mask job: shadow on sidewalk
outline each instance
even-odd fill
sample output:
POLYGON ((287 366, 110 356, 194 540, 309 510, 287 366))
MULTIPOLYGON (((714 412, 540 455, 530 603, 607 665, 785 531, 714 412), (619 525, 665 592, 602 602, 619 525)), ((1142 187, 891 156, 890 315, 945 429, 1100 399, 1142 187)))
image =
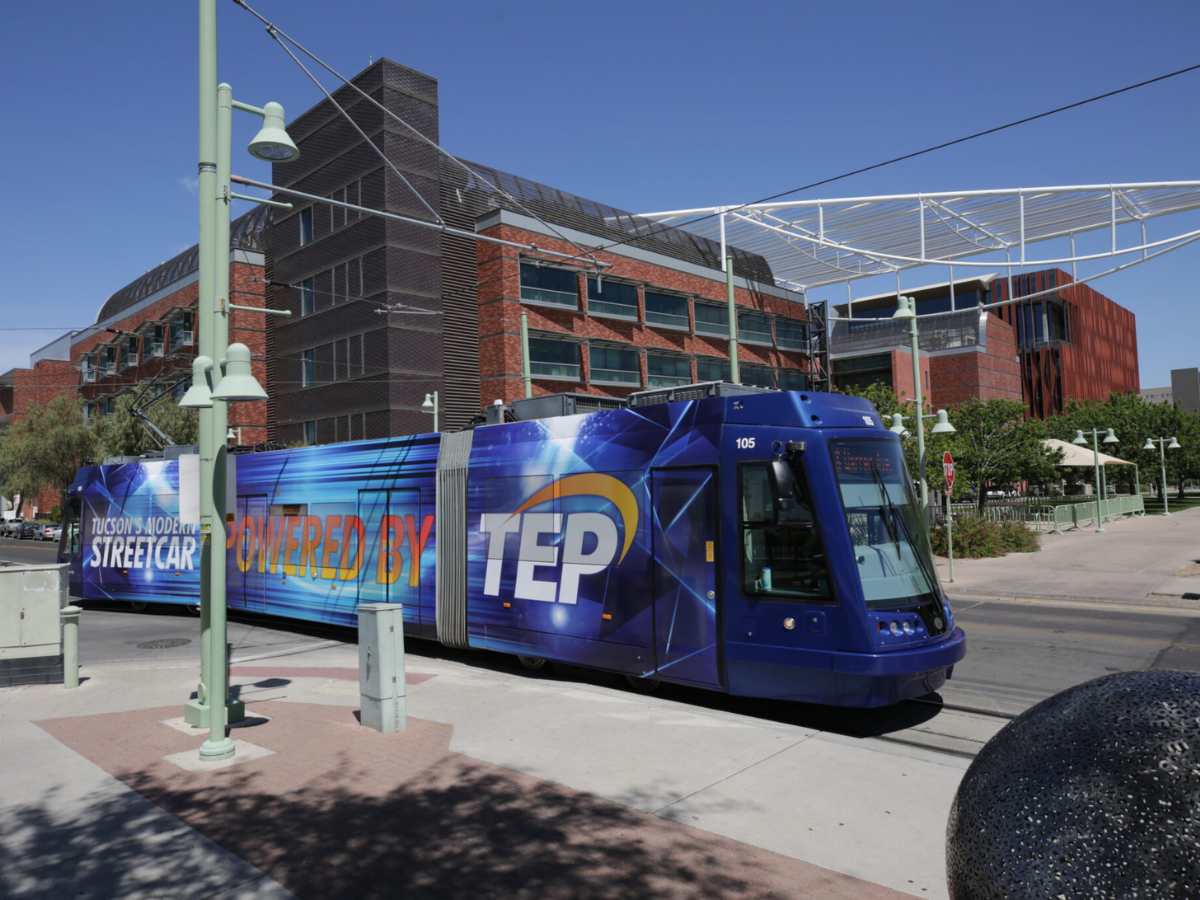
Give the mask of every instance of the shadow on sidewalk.
MULTIPOLYGON (((301 897, 469 897, 605 898, 676 896, 895 896, 876 886, 642 813, 590 796, 451 754, 397 787, 372 796, 369 773, 349 765, 342 778, 329 778, 281 795, 267 788, 268 775, 229 770, 199 786, 170 785, 152 773, 120 776, 130 788, 252 864, 301 897)), ((214 867, 177 838, 164 840, 162 818, 148 815, 139 796, 124 794, 97 799, 70 815, 53 812, 51 802, 19 808, 0 822, 0 894, 18 896, 21 883, 37 885, 31 896, 111 897, 140 893, 155 896, 212 895, 214 867), (149 878, 143 870, 150 864, 162 873, 149 878)))

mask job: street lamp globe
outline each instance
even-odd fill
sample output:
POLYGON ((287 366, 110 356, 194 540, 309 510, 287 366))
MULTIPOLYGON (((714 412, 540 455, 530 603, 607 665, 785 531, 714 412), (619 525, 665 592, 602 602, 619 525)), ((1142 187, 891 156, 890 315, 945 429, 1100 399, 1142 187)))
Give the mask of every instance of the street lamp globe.
POLYGON ((1072 440, 1072 444, 1086 446, 1088 442, 1084 435, 1082 430, 1077 430, 1076 437, 1072 440))
POLYGON ((903 422, 903 416, 898 413, 892 414, 892 423, 889 429, 892 433, 903 436, 906 432, 903 422))
POLYGON ((288 162, 297 159, 300 154, 298 149, 286 131, 284 125, 284 110, 281 104, 273 101, 265 104, 263 108, 263 126, 249 144, 248 149, 249 153, 259 159, 270 162, 288 162))
POLYGON ((183 408, 199 409, 212 407, 212 400, 207 375, 212 366, 212 361, 210 357, 203 355, 198 355, 193 359, 192 368, 192 383, 180 400, 178 405, 183 408))
POLYGON ((426 393, 421 409, 427 412, 432 412, 434 408, 434 404, 433 395, 430 393, 426 393))
POLYGON ((1155 448, 1153 440, 1154 439, 1148 438, 1141 449, 1147 451, 1153 451, 1155 448))
POLYGON ((1102 443, 1107 444, 1117 444, 1119 441, 1112 428, 1108 428, 1105 436, 1102 440, 1102 443))
POLYGON ((897 308, 892 317, 894 319, 914 319, 916 315, 912 298, 905 296, 899 296, 897 299, 897 308))
POLYGON ((937 410, 937 420, 932 429, 932 434, 951 434, 956 433, 956 429, 948 420, 948 412, 944 409, 937 410))
POLYGON ((225 373, 212 393, 212 398, 229 401, 261 400, 267 399, 267 394, 254 377, 251 370, 251 352, 245 344, 235 343, 228 346, 226 352, 225 373))
POLYGON ((1169 442, 1167 443, 1166 448, 1174 450, 1182 448, 1176 437, 1171 437, 1169 442))

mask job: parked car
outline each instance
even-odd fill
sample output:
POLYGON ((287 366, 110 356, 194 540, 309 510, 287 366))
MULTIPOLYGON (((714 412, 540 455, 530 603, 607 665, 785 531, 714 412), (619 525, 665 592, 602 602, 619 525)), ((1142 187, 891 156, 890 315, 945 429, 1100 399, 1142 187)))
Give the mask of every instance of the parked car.
POLYGON ((61 525, 51 523, 42 526, 41 539, 47 541, 52 541, 57 542, 60 538, 62 533, 62 529, 61 525))
POLYGON ((19 539, 36 539, 40 538, 41 526, 37 523, 29 521, 25 521, 20 524, 16 537, 19 539))
POLYGON ((20 526, 23 521, 20 517, 10 519, 0 520, 0 537, 4 537, 15 538, 18 534, 20 526))

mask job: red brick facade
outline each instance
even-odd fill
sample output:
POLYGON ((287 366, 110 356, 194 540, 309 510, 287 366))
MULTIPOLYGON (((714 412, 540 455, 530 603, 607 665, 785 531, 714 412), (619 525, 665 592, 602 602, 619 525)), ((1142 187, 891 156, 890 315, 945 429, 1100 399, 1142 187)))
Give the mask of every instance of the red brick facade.
MULTIPOLYGON (((911 350, 897 349, 890 352, 892 373, 891 378, 892 387, 898 398, 903 401, 912 401, 915 397, 912 356, 911 350)), ((920 354, 920 371, 922 382, 922 405, 927 409, 933 404, 931 374, 931 360, 927 354, 920 354)))
POLYGON ((986 314, 986 343, 982 352, 974 349, 960 353, 932 355, 928 357, 933 388, 932 404, 939 408, 951 407, 972 398, 983 400, 999 399, 1022 400, 1021 372, 1016 341, 1012 327, 992 314, 986 314))
MULTIPOLYGON (((1018 297, 1059 288, 1048 296, 1065 303, 1065 340, 1052 334, 1049 341, 1022 339, 1021 330, 1028 327, 1029 311, 1042 297, 997 308, 1001 317, 1015 328, 1021 347, 1021 378, 1028 415, 1041 418, 1058 414, 1072 400, 1107 400, 1111 394, 1138 393, 1140 389, 1135 314, 1085 284, 1075 284, 1068 273, 1059 268, 1013 276, 1013 296, 1018 297)), ((998 279, 993 286, 993 301, 1007 298, 1007 279, 998 279)), ((1037 324, 1036 312, 1031 315, 1035 329, 1037 324)))
MULTIPOLYGON (((136 359, 126 366, 126 356, 119 355, 115 371, 110 375, 98 370, 94 379, 81 384, 80 393, 88 404, 100 403, 163 373, 167 382, 187 373, 196 354, 198 283, 194 281, 142 308, 107 324, 106 328, 72 343, 71 364, 78 370, 85 356, 91 356, 89 368, 95 368, 97 356, 109 347, 124 353, 130 334, 138 334, 136 359), (169 328, 171 318, 185 311, 190 312, 192 319, 192 341, 171 347, 169 328), (165 330, 162 356, 153 356, 146 327, 161 324, 165 330)), ((261 314, 234 310, 230 319, 229 341, 245 343, 251 349, 253 373, 261 384, 266 384, 266 324, 261 314)), ((264 267, 246 262, 231 262, 230 267, 230 292, 234 303, 245 306, 265 307, 264 267)), ((266 441, 266 402, 232 402, 229 407, 229 426, 239 431, 239 442, 245 445, 266 441)))
MULTIPOLYGON (((21 421, 27 414, 31 406, 47 404, 56 397, 75 394, 78 388, 79 373, 71 363, 63 360, 40 360, 31 367, 9 370, 0 386, 0 427, 21 421)), ((35 498, 23 498, 18 514, 23 517, 30 518, 58 507, 61 500, 55 491, 48 489, 35 498)))
MULTIPOLYGON (((484 242, 478 242, 481 405, 488 406, 497 398, 507 401, 523 396, 520 315, 526 312, 531 335, 562 335, 577 339, 599 340, 641 349, 669 351, 691 357, 691 378, 697 381, 695 356, 729 360, 728 339, 695 333, 694 299, 726 303, 726 288, 722 281, 615 254, 598 252, 597 259, 611 265, 602 277, 637 285, 637 321, 624 321, 589 315, 585 273, 578 274, 579 310, 553 308, 521 301, 520 266, 522 255, 515 249, 484 242), (689 326, 687 331, 660 328, 646 322, 645 293, 648 288, 688 297, 689 326)), ((641 385, 628 387, 592 384, 588 354, 581 354, 582 371, 578 383, 534 375, 533 394, 540 395, 568 391, 620 397, 647 385, 647 359, 640 355, 641 385)), ((739 342, 739 363, 807 373, 808 359, 803 353, 739 342)), ((803 305, 761 292, 737 287, 734 299, 739 308, 799 321, 806 317, 803 305)), ((578 247, 502 223, 483 230, 484 234, 568 253, 579 253, 578 247)), ((544 263, 554 265, 554 259, 546 256, 544 263)))

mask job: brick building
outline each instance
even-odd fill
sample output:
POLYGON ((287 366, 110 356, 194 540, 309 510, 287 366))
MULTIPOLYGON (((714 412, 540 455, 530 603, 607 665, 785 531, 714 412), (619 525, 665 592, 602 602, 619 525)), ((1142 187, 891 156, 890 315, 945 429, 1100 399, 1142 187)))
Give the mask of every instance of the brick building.
MULTIPOLYGON (((1086 285, 1073 283, 1065 271, 1055 269, 1012 276, 1011 296, 1008 277, 990 275, 904 290, 917 304, 921 352, 928 359, 930 404, 945 408, 969 398, 1023 400, 1029 416, 1043 418, 1060 413, 1071 400, 1106 400, 1111 393, 1137 393, 1139 389, 1135 314, 1086 285), (981 307, 1036 293, 1040 296, 991 309, 981 307)), ((852 320, 845 304, 838 307, 830 344, 832 384, 854 386, 879 381, 897 386, 898 393, 911 384, 908 324, 890 320, 897 300, 893 292, 854 300, 852 320)))
MULTIPOLYGON (((494 400, 522 397, 519 313, 529 314, 531 366, 536 394, 570 390, 618 397, 647 386, 729 376, 725 277, 719 244, 686 232, 654 226, 623 211, 475 163, 449 159, 429 145, 439 138, 437 80, 383 58, 355 76, 354 83, 412 127, 401 125, 348 87, 333 96, 401 174, 386 166, 327 100, 302 113, 287 129, 302 153, 297 161, 274 166, 274 184, 411 218, 433 221, 540 248, 527 251, 282 195, 296 208, 273 216, 266 238, 272 288, 269 305, 291 309, 292 318, 271 320, 268 338, 269 432, 276 441, 318 443, 427 430, 431 423, 421 406, 427 392, 439 391, 442 429, 463 427, 494 400), (543 251, 579 254, 616 242, 622 245, 594 252, 609 267, 599 281, 582 266, 543 251)), ((764 258, 729 247, 735 261, 742 381, 788 387, 808 386, 810 333, 803 295, 777 288, 764 258)))
MULTIPOLYGON (((0 375, 0 430, 25 418, 31 405, 44 405, 59 395, 73 395, 78 389, 79 372, 68 359, 59 359, 54 356, 67 353, 63 337, 32 353, 31 366, 11 369, 0 375)), ((29 518, 57 507, 60 501, 56 491, 45 491, 37 497, 13 498, 20 501, 20 509, 4 498, 0 498, 0 514, 7 513, 29 518)))
MULTIPOLYGON (((198 248, 194 246, 150 270, 110 296, 100 309, 95 324, 70 336, 69 361, 76 370, 86 417, 108 414, 121 394, 148 388, 147 395, 165 389, 178 398, 190 383, 191 363, 196 354, 196 320, 198 300, 198 248)), ((267 216, 265 208, 257 208, 231 222, 230 277, 231 303, 262 308, 266 292, 262 238, 267 216)), ((265 379, 266 325, 261 314, 232 309, 229 330, 230 342, 242 342, 251 348, 255 377, 265 379)), ((267 440, 265 402, 230 403, 229 420, 238 444, 255 444, 267 440)))

